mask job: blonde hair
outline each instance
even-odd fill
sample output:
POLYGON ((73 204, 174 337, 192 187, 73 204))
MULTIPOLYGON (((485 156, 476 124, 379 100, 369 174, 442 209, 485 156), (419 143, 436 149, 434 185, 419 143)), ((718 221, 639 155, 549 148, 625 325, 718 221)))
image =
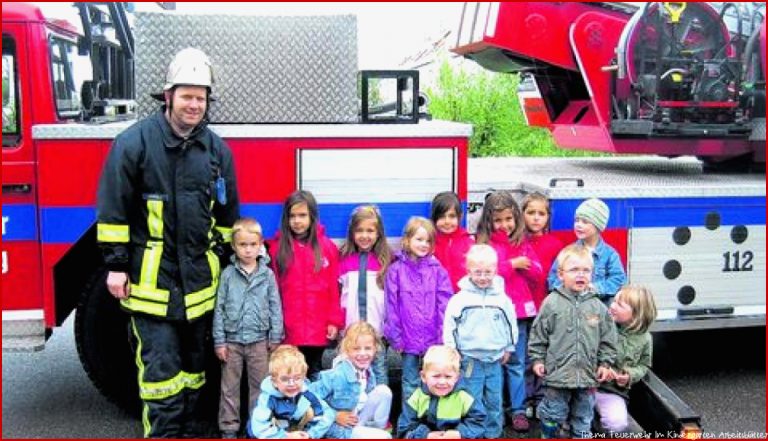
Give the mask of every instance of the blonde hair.
POLYGON ((433 345, 428 349, 423 358, 423 370, 425 371, 430 369, 435 365, 448 365, 458 373, 460 370, 461 357, 457 350, 451 347, 443 345, 433 345))
POLYGON ((350 325, 345 332, 345 334, 340 344, 341 352, 345 354, 349 352, 356 343, 359 338, 365 336, 372 336, 377 349, 381 347, 378 334, 371 324, 364 321, 359 321, 350 325))
POLYGON ((578 257, 589 261, 590 266, 594 268, 594 260, 592 254, 588 248, 583 245, 576 243, 567 246, 561 250, 557 257, 558 270, 561 272, 566 261, 572 258, 578 257))
POLYGON ((271 376, 274 378, 281 373, 285 373, 289 375, 296 374, 306 375, 308 368, 304 355, 299 351, 297 347, 290 345, 281 345, 273 351, 270 357, 268 369, 271 376))
MULTIPOLYGON (((521 207, 523 215, 524 215, 527 208, 530 203, 538 201, 544 203, 547 216, 547 222, 544 228, 543 232, 550 232, 552 214, 551 211, 551 205, 549 199, 543 194, 538 192, 534 192, 526 195, 522 202, 521 207)), ((527 229, 527 223, 526 225, 526 231, 527 229)), ((525 216, 523 220, 525 221, 525 216)))
POLYGON ((234 224, 232 230, 232 238, 233 243, 237 233, 244 231, 249 233, 258 235, 261 241, 263 238, 263 233, 262 228, 259 222, 252 218, 248 217, 244 217, 237 220, 234 224))
POLYGON ((471 263, 484 263, 496 265, 498 264, 498 257, 496 252, 490 245, 484 244, 477 244, 471 246, 466 256, 466 264, 468 268, 471 263))
POLYGON ((376 279, 377 284, 380 288, 384 289, 384 276, 392 258, 392 253, 386 239, 385 231, 382 218, 379 209, 374 205, 361 205, 354 209, 350 218, 348 228, 347 237, 340 250, 340 256, 346 257, 356 252, 360 252, 354 240, 354 232, 358 225, 365 220, 374 220, 376 225, 377 240, 372 247, 371 252, 376 258, 380 267, 376 279))
POLYGON ((414 216, 409 219, 404 228, 401 240, 401 247, 403 251, 409 255, 411 255, 410 242, 417 232, 419 228, 424 228, 429 237, 430 245, 430 253, 434 252, 436 231, 434 226, 431 221, 423 217, 418 216, 414 216))
POLYGON ((628 330, 639 333, 643 333, 647 331, 657 317, 657 309, 655 303, 654 297, 649 288, 639 285, 627 285, 620 289, 613 301, 622 301, 631 307, 633 312, 632 318, 626 326, 628 330))

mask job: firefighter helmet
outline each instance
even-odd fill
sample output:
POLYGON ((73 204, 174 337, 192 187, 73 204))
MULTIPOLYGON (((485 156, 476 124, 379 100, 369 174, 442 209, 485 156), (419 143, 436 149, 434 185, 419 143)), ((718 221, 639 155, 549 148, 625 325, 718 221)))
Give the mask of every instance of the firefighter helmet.
POLYGON ((177 53, 169 65, 166 75, 165 84, 163 90, 167 91, 175 86, 182 85, 202 86, 210 88, 214 82, 212 65, 207 55, 201 50, 194 48, 185 48, 177 53))

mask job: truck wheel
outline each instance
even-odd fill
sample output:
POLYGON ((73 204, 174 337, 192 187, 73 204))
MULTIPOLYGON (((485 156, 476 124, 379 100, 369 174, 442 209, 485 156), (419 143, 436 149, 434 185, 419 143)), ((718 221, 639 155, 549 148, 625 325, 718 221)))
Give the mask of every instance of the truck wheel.
POLYGON ((103 395, 123 409, 133 415, 138 416, 141 408, 139 397, 136 366, 129 317, 119 306, 119 302, 110 295, 106 287, 106 270, 102 269, 96 272, 81 295, 78 303, 75 320, 75 337, 77 349, 81 363, 90 380, 103 395))

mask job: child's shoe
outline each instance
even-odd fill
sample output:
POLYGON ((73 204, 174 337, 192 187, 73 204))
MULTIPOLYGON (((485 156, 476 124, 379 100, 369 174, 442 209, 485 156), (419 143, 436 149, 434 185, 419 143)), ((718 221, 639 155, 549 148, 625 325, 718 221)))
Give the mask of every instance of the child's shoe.
POLYGON ((222 431, 221 434, 221 438, 224 439, 237 439, 238 437, 238 435, 236 431, 222 431))
POLYGON ((548 421, 542 420, 540 425, 541 433, 541 437, 544 439, 550 439, 557 438, 559 429, 557 422, 552 421, 548 421))
POLYGON ((512 426, 515 431, 520 432, 526 432, 529 430, 530 426, 529 422, 525 414, 526 413, 517 413, 513 415, 512 422, 512 426))

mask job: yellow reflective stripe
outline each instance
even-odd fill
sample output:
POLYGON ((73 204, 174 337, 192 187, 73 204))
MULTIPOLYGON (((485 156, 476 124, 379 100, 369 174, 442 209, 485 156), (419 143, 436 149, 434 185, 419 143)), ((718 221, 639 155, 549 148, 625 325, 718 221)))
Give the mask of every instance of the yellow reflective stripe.
POLYGON ((205 379, 205 372, 200 372, 198 373, 186 373, 186 387, 192 389, 198 389, 204 385, 206 380, 205 379))
POLYGON ((118 243, 128 243, 130 239, 129 225, 97 223, 97 242, 118 243))
POLYGON ((147 219, 149 236, 153 239, 163 240, 163 200, 147 200, 148 215, 147 219))
POLYGON ((142 300, 131 295, 127 298, 121 300, 121 305, 128 310, 135 312, 141 312, 155 316, 164 317, 167 315, 167 305, 142 300))
POLYGON ((163 243, 159 242, 149 241, 145 249, 143 257, 139 283, 143 288, 156 289, 157 285, 157 281, 163 250, 163 243))
POLYGON ((185 295, 184 299, 185 305, 188 308, 192 307, 209 299, 215 297, 216 291, 216 285, 211 285, 211 286, 204 288, 201 290, 185 295))
POLYGON ((170 293, 168 290, 164 290, 151 287, 147 287, 138 285, 131 284, 131 297, 136 297, 145 300, 161 303, 167 303, 170 297, 170 293))
POLYGON ((142 417, 142 421, 144 433, 143 434, 144 438, 149 438, 151 430, 151 423, 149 420, 149 407, 145 402, 143 406, 142 417))
POLYGON ((161 400, 179 394, 185 388, 198 389, 205 384, 205 378, 204 373, 189 373, 182 371, 169 380, 157 382, 143 382, 139 384, 140 391, 140 395, 143 400, 161 400))
POLYGON ((188 320, 193 320, 200 317, 206 313, 214 309, 216 300, 215 296, 209 300, 192 307, 187 308, 186 315, 188 320))
MULTIPOLYGON (((141 358, 142 346, 143 346, 141 337, 136 327, 134 318, 131 316, 131 329, 137 341, 137 345, 135 357, 135 362, 138 368, 138 384, 141 385, 144 372, 144 365, 141 358)), ((145 402, 143 405, 142 415, 143 437, 148 438, 151 432, 151 423, 149 419, 149 407, 145 402)))
POLYGON ((232 240, 232 235, 233 229, 231 228, 217 226, 216 229, 221 235, 224 242, 225 243, 230 243, 232 240))

